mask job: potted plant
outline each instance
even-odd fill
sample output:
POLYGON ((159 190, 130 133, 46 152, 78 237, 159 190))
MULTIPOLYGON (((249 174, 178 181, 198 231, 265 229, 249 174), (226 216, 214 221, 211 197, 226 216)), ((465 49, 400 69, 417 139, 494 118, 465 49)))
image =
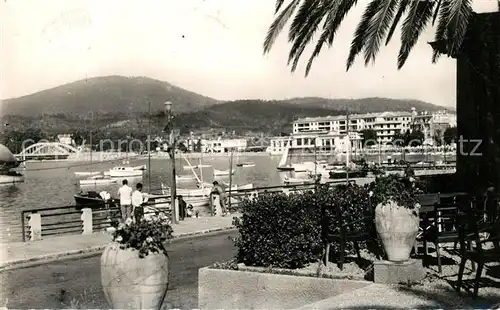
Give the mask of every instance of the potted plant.
POLYGON ((404 262, 408 260, 419 230, 419 212, 418 195, 420 191, 416 185, 414 178, 395 175, 390 175, 377 178, 372 185, 372 191, 375 208, 375 226, 384 248, 388 260, 394 262, 404 262))
POLYGON ((163 212, 156 212, 156 214, 148 216, 138 221, 133 221, 129 219, 124 223, 113 222, 112 226, 116 229, 112 232, 113 240, 105 249, 101 257, 101 282, 107 300, 113 308, 128 309, 160 309, 166 295, 168 286, 169 266, 168 255, 164 245, 172 236, 173 231, 168 217, 163 212))

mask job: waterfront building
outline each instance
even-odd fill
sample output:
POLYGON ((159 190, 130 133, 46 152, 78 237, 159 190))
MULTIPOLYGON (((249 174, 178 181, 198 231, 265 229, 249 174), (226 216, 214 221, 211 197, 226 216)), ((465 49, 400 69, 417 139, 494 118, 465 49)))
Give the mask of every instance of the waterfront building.
POLYGON ((73 145, 74 143, 73 139, 71 134, 60 134, 56 136, 58 137, 57 138, 60 143, 68 145, 73 145))
POLYGON ((291 141, 292 137, 288 136, 282 136, 278 137, 271 137, 269 142, 270 144, 265 151, 271 155, 281 155, 285 151, 286 147, 288 147, 291 145, 291 141))
POLYGON ((433 138, 438 130, 442 130, 444 127, 456 126, 456 115, 445 111, 440 111, 432 113, 423 112, 418 113, 414 107, 411 111, 392 111, 377 113, 356 114, 321 117, 309 117, 296 120, 293 124, 293 135, 322 131, 331 132, 336 135, 345 136, 349 131, 349 134, 356 133, 360 134, 363 130, 370 129, 376 132, 380 143, 385 144, 391 143, 396 135, 414 128, 423 131, 426 139, 433 138))
POLYGON ((242 152, 247 148, 247 139, 224 139, 220 138, 218 139, 211 140, 205 139, 201 139, 201 151, 205 153, 227 153, 234 149, 235 151, 242 152))

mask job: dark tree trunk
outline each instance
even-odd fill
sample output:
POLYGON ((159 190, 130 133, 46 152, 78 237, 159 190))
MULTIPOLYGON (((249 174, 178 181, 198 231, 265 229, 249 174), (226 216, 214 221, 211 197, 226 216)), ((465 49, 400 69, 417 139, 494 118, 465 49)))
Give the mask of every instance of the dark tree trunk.
POLYGON ((475 190, 481 191, 489 186, 493 186, 500 192, 500 11, 495 13, 475 14, 470 21, 467 37, 457 58, 457 129, 458 133, 457 152, 457 174, 461 189, 469 192, 475 190))

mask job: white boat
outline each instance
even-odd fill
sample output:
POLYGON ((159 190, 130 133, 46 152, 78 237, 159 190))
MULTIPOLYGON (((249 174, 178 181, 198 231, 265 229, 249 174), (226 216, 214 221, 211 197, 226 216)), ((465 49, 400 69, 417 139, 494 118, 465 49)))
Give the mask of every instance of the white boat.
POLYGON ((241 162, 243 163, 239 163, 235 166, 242 167, 254 167, 255 165, 255 163, 251 162, 241 162))
MULTIPOLYGON (((235 184, 231 186, 231 191, 244 190, 253 189, 253 183, 248 183, 250 184, 240 185, 235 184)), ((222 183, 227 187, 228 187, 229 187, 229 183, 225 182, 222 183)), ((225 189, 228 190, 227 188, 225 189)))
POLYGON ((24 175, 23 175, 16 172, 10 171, 6 174, 0 174, 0 185, 6 185, 10 184, 21 183, 25 181, 24 175))
POLYGON ((80 187, 81 186, 90 186, 103 185, 116 183, 117 181, 118 180, 107 177, 99 175, 97 176, 93 176, 87 179, 79 180, 80 187))
POLYGON ((73 173, 77 176, 93 176, 98 175, 101 173, 98 171, 92 172, 86 171, 88 172, 75 172, 73 173))
POLYGON ((137 170, 147 170, 147 166, 145 165, 138 165, 140 166, 136 166, 132 167, 132 169, 137 170))
POLYGON ((139 170, 134 167, 122 166, 117 166, 109 170, 109 176, 113 178, 122 177, 127 177, 142 176, 143 172, 143 170, 139 170))
POLYGON ((315 163, 313 162, 302 162, 304 163, 299 163, 291 164, 291 165, 294 169, 295 172, 304 172, 314 170, 315 166, 315 163))
POLYGON ((176 178, 176 182, 183 182, 192 181, 196 180, 196 177, 193 175, 177 175, 176 178))
POLYGON ((285 184, 305 184, 312 183, 315 181, 311 178, 294 178, 286 176, 285 176, 283 180, 285 184))
POLYGON ((182 167, 186 170, 190 170, 192 168, 196 169, 209 168, 213 166, 209 164, 200 164, 198 165, 193 166, 185 165, 182 167))
MULTIPOLYGON (((177 195, 181 195, 183 199, 187 205, 191 205, 194 207, 199 207, 208 205, 210 200, 210 188, 202 188, 200 189, 177 189, 176 192, 177 195)), ((161 186, 163 195, 171 195, 170 188, 166 187, 162 182, 161 186)))
MULTIPOLYGON (((230 171, 228 170, 220 170, 214 169, 214 176, 228 176, 230 175, 230 171)), ((234 175, 235 171, 235 169, 232 169, 231 174, 232 175, 234 175)))

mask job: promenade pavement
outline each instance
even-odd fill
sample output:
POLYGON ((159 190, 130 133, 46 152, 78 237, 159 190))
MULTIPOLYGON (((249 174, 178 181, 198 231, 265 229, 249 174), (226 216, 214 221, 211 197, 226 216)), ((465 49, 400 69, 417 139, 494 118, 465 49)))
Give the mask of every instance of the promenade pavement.
MULTIPOLYGON (((94 254, 103 250, 106 245, 111 241, 111 235, 106 232, 98 232, 88 235, 67 235, 55 237, 48 237, 39 241, 7 243, 1 244, 0 259, 0 271, 3 270, 22 267, 29 264, 48 262, 68 256, 94 254)), ((236 213, 223 217, 211 217, 187 218, 177 224, 173 224, 173 237, 177 238, 214 232, 232 229, 234 228, 232 222, 234 217, 240 215, 236 213)))

